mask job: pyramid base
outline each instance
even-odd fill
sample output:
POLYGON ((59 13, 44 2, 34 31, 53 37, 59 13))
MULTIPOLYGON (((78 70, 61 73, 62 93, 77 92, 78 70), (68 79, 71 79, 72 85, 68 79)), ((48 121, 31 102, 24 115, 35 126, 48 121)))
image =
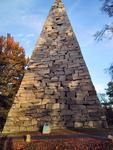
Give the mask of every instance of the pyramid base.
MULTIPOLYGON (((64 126, 60 124, 59 125, 57 124, 50 125, 51 129, 52 130, 67 129, 82 128, 108 128, 108 126, 106 122, 107 121, 90 121, 88 122, 76 122, 73 124, 69 122, 68 121, 67 125, 64 126)), ((38 127, 35 125, 30 125, 25 127, 21 126, 20 127, 18 126, 5 126, 2 132, 3 133, 14 133, 29 132, 34 132, 32 131, 40 132, 42 131, 43 125, 38 127)))

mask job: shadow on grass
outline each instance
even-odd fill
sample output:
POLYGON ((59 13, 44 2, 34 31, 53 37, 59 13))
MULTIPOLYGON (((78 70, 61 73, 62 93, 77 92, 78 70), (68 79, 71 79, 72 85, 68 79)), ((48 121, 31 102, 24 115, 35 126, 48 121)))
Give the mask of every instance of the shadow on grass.
POLYGON ((0 150, 14 150, 13 147, 13 145, 12 138, 8 138, 7 136, 4 136, 0 138, 0 150))
POLYGON ((68 130, 72 130, 71 131, 79 133, 84 134, 92 135, 99 136, 107 138, 107 136, 113 133, 113 129, 109 128, 104 129, 102 128, 68 128, 68 130))
POLYGON ((10 97, 2 95, 0 95, 0 131, 1 133, 3 129, 6 122, 6 121, 8 114, 13 102, 13 99, 10 97))
POLYGON ((6 144, 7 136, 3 136, 5 137, 1 137, 0 140, 0 150, 4 150, 4 148, 6 144))
POLYGON ((6 150, 14 150, 13 145, 13 143, 12 138, 8 138, 8 140, 6 144, 6 150))

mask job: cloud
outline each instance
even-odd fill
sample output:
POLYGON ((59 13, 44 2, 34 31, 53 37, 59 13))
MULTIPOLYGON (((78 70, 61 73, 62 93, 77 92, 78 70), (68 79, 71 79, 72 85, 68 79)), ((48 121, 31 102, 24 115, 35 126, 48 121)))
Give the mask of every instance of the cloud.
POLYGON ((36 36, 32 33, 29 34, 27 34, 26 37, 29 38, 36 36))
MULTIPOLYGON (((43 22, 44 22, 44 18, 43 14, 42 14, 35 12, 35 13, 31 10, 36 10, 37 12, 36 6, 32 6, 33 4, 32 5, 32 0, 12 0, 11 2, 7 1, 0 2, 0 14, 1 22, 4 22, 4 24, 1 23, 0 25, 1 31, 5 31, 6 29, 10 31, 11 32, 12 32, 11 29, 12 26, 14 32, 16 30, 22 30, 20 29, 25 30, 23 29, 21 28, 25 28, 29 30, 29 29, 33 31, 37 31, 37 32, 41 30, 43 22)), ((40 9, 39 9, 37 10, 42 10, 40 9)))
POLYGON ((25 43, 25 45, 29 46, 30 45, 30 41, 28 40, 26 40, 25 43))
POLYGON ((99 84, 95 84, 95 86, 97 93, 105 93, 105 91, 106 85, 102 83, 97 83, 99 84))
POLYGON ((18 33, 13 35, 16 36, 14 37, 21 38, 21 40, 25 39, 29 39, 35 36, 35 34, 33 33, 18 33))
POLYGON ((15 36, 19 37, 23 37, 25 35, 23 33, 19 33, 15 36))
MULTIPOLYGON (((15 15, 12 16, 12 18, 11 16, 9 20, 4 23, 9 26, 10 24, 10 26, 19 27, 20 29, 24 28, 28 29, 29 32, 29 29, 33 31, 35 31, 39 32, 41 29, 43 25, 44 19, 43 21, 43 17, 41 18, 37 15, 29 14, 31 15, 24 14, 24 15, 20 13, 19 13, 15 15)), ((34 35, 29 35, 32 36, 34 35)))

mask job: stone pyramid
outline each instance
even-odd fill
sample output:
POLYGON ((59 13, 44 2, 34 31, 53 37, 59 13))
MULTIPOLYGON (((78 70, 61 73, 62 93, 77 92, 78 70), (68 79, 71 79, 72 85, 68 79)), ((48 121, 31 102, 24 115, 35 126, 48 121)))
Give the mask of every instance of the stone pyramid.
POLYGON ((63 4, 61 0, 56 0, 50 11, 41 33, 40 37, 37 42, 29 63, 28 65, 28 69, 25 74, 11 109, 10 110, 4 127, 3 132, 10 132, 33 131, 37 131, 46 123, 50 123, 52 128, 52 129, 56 129, 78 127, 107 127, 106 119, 102 108, 97 97, 95 89, 93 85, 86 65, 84 60, 78 43, 70 23, 63 4))

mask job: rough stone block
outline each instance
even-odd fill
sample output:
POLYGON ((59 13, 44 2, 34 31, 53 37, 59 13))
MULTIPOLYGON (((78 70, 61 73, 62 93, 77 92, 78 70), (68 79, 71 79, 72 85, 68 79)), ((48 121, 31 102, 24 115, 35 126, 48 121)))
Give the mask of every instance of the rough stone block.
POLYGON ((54 109, 60 109, 60 104, 59 103, 55 103, 54 105, 53 103, 52 109, 56 110, 54 109))
POLYGON ((66 77, 64 76, 60 76, 59 79, 59 81, 65 81, 66 79, 66 77))
POLYGON ((83 123, 81 122, 75 122, 74 125, 75 128, 79 128, 83 127, 83 123))

